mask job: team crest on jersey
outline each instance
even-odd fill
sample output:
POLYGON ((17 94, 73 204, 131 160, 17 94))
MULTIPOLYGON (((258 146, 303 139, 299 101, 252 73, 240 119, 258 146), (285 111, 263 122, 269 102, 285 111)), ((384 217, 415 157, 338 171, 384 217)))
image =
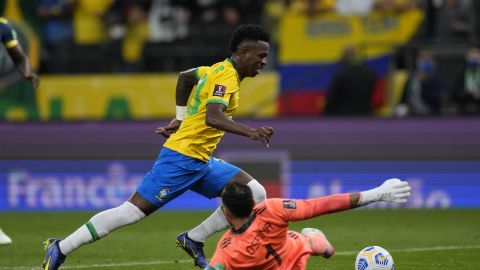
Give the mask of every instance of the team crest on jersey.
POLYGON ((157 193, 159 194, 154 197, 161 202, 164 200, 165 196, 169 193, 169 189, 168 188, 164 188, 162 189, 161 189, 159 193, 157 193))
POLYGON ((283 208, 288 209, 296 209, 296 202, 293 200, 283 200, 283 208))
POLYGON ((223 85, 215 84, 213 94, 213 96, 224 97, 224 96, 226 92, 227 87, 223 85))

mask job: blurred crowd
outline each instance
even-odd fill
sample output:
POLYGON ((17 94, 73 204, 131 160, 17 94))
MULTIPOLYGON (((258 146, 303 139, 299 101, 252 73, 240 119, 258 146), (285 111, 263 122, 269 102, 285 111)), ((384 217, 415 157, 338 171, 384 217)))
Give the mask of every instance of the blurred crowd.
MULTIPOLYGON (((211 64, 228 56, 228 40, 234 28, 241 23, 259 23, 265 25, 272 33, 272 47, 276 48, 278 26, 281 16, 288 12, 301 13, 311 17, 316 17, 333 12, 338 14, 352 16, 364 16, 374 11, 391 12, 404 12, 415 8, 422 9, 425 15, 424 21, 413 41, 405 47, 398 49, 395 65, 399 68, 410 70, 401 101, 394 111, 397 116, 442 114, 449 110, 455 113, 480 113, 480 55, 478 46, 480 34, 480 1, 472 0, 192 0, 41 0, 34 1, 22 0, 0 0, 0 13, 15 24, 15 18, 22 17, 39 39, 41 44, 39 73, 100 73, 177 71, 195 66, 211 64), (439 55, 450 55, 444 53, 448 45, 455 49, 458 75, 453 75, 449 62, 445 64, 439 55), (443 79, 441 65, 450 69, 448 80, 443 79), (455 105, 444 106, 446 100, 455 105)), ((269 68, 275 68, 276 59, 274 54, 269 68)))
POLYGON ((334 12, 344 15, 362 16, 376 10, 391 12, 401 12, 414 8, 422 8, 428 18, 419 32, 419 36, 431 40, 438 39, 467 41, 474 31, 480 28, 473 25, 479 23, 473 19, 479 7, 478 1, 464 0, 263 0, 106 0, 99 1, 86 0, 0 0, 0 13, 7 18, 20 14, 40 38, 42 46, 40 72, 45 73, 161 71, 179 70, 201 64, 205 65, 223 58, 228 53, 227 42, 232 30, 240 23, 262 23, 272 31, 275 39, 279 18, 286 12, 302 13, 313 16, 334 12))

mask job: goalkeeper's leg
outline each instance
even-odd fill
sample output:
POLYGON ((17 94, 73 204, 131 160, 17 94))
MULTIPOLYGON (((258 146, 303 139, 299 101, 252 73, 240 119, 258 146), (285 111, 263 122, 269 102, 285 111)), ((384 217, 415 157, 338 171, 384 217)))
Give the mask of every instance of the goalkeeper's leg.
POLYGON ((302 229, 301 234, 305 235, 308 238, 310 247, 312 251, 312 255, 321 256, 326 258, 330 258, 335 252, 334 248, 328 240, 322 231, 319 230, 314 228, 306 228, 302 229))

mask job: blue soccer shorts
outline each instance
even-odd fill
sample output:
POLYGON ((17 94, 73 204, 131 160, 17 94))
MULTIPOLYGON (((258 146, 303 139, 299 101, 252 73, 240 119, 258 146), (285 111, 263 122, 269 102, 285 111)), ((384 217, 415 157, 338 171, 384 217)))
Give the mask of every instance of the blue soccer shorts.
POLYGON ((222 189, 240 170, 239 168, 221 160, 211 157, 209 161, 205 162, 179 153, 163 146, 151 171, 144 176, 142 181, 137 188, 137 192, 144 198, 156 206, 161 207, 182 194, 187 190, 191 190, 208 198, 214 198, 219 196, 222 189))

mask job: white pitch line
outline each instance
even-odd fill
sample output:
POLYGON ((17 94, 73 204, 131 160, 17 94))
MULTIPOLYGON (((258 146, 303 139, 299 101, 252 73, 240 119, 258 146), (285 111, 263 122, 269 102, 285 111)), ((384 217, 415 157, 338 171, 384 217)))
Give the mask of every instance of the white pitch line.
MULTIPOLYGON (((444 246, 428 247, 414 248, 394 249, 390 249, 388 250, 391 254, 396 253, 417 252, 435 251, 456 250, 457 250, 480 249, 480 245, 470 245, 466 246, 444 246)), ((334 256, 356 255, 359 251, 341 251, 339 252, 335 252, 334 256)))
MULTIPOLYGON (((134 262, 117 263, 101 264, 81 265, 71 266, 67 265, 60 268, 63 269, 74 269, 97 268, 124 267, 131 266, 154 265, 159 265, 181 263, 193 263, 193 260, 183 260, 161 261, 156 261, 134 262)), ((396 253, 417 252, 437 251, 454 250, 459 250, 480 249, 480 245, 470 245, 466 246, 445 246, 427 247, 415 248, 393 249, 389 250, 392 254, 396 253)), ((38 270, 42 268, 36 266, 18 266, 16 267, 0 267, 0 270, 38 270)), ((356 255, 359 251, 341 251, 335 253, 335 256, 343 256, 356 255)))

